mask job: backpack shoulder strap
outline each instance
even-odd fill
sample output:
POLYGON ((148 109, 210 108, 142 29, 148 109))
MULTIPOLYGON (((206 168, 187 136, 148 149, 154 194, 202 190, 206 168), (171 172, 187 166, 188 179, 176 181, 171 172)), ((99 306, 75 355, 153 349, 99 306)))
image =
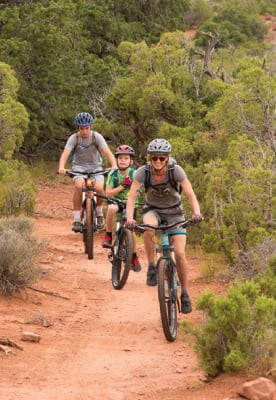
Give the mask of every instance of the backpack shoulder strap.
POLYGON ((130 168, 129 173, 130 171, 130 177, 131 181, 133 181, 136 169, 135 171, 135 168, 131 167, 130 168))
POLYGON ((147 191, 149 186, 150 186, 150 175, 151 173, 150 168, 150 164, 146 164, 144 167, 144 172, 143 181, 144 187, 146 192, 147 191))
POLYGON ((174 164, 168 166, 168 173, 169 181, 171 185, 174 189, 180 193, 182 189, 178 182, 175 180, 174 173, 175 169, 174 164))
POLYGON ((119 169, 116 169, 112 171, 113 187, 115 188, 119 186, 118 170, 119 169))

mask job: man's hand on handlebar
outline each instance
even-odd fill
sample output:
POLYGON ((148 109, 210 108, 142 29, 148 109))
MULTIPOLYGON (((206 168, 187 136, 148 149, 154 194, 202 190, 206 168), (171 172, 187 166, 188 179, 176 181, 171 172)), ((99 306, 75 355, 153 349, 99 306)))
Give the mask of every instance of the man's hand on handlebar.
POLYGON ((65 175, 67 170, 63 167, 64 168, 59 168, 58 173, 58 174, 65 175))

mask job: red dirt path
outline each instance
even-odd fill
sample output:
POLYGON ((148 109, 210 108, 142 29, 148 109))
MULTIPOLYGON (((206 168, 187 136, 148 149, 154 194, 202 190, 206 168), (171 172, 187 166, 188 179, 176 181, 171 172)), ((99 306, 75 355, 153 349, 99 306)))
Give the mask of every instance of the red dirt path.
MULTIPOLYGON (((1 336, 6 336, 22 346, 23 350, 7 356, 0 351, 1 376, 0 381, 0 400, 181 400, 214 400, 239 399, 236 391, 246 378, 238 375, 223 375, 210 382, 206 381, 191 343, 183 341, 179 332, 176 342, 170 344, 165 340, 160 321, 156 289, 145 285, 146 273, 143 245, 139 243, 139 255, 144 269, 138 273, 131 272, 127 283, 123 290, 117 291, 112 288, 110 277, 111 265, 107 259, 107 251, 100 246, 101 234, 96 237, 95 260, 88 260, 84 253, 81 236, 71 231, 71 202, 72 184, 62 184, 57 187, 41 186, 37 196, 34 234, 37 238, 49 242, 38 262, 46 274, 32 286, 39 289, 56 293, 62 297, 45 294, 28 289, 8 299, 0 296, 0 310, 1 336), (22 342, 21 331, 30 331, 41 335, 40 343, 22 342)), ((203 290, 209 288, 221 294, 226 288, 218 284, 207 284, 198 279, 198 268, 199 260, 190 256, 190 291, 193 303, 203 290)), ((195 324, 203 318, 198 310, 186 316, 180 314, 179 319, 185 318, 195 324)))

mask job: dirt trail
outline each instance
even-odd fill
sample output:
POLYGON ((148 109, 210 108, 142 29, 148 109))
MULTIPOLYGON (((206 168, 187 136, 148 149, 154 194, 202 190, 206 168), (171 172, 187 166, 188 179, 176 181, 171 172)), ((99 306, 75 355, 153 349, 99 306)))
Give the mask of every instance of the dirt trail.
MULTIPOLYGON (((41 186, 37 196, 36 215, 34 219, 36 237, 49 243, 39 261, 45 275, 33 287, 58 294, 60 297, 33 291, 28 289, 9 300, 0 296, 0 310, 1 336, 7 336, 22 346, 23 350, 7 356, 1 351, 0 400, 169 400, 214 400, 237 399, 236 390, 245 379, 240 376, 223 375, 211 382, 207 383, 201 370, 191 344, 183 341, 180 334, 174 343, 168 343, 164 337, 160 321, 156 288, 146 287, 146 269, 145 258, 142 243, 138 247, 143 269, 138 273, 131 271, 126 287, 120 291, 113 290, 110 278, 111 266, 107 258, 108 250, 101 248, 101 234, 96 236, 95 259, 89 261, 84 253, 81 235, 71 232, 71 200, 72 188, 70 184, 62 184, 58 187, 41 186), (21 331, 29 331, 42 335, 39 343, 21 342, 21 331)), ((193 302, 209 285, 198 280, 198 260, 190 258, 190 291, 193 302)), ((179 320, 186 318, 196 324, 202 317, 199 311, 195 311, 187 316, 180 315, 179 320)), ((225 291, 224 287, 213 284, 212 289, 219 293, 225 291)))

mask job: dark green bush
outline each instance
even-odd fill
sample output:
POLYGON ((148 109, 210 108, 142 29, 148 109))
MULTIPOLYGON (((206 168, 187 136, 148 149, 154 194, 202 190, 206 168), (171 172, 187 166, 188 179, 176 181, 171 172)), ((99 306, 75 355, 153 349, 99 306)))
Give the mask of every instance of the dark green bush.
POLYGON ((230 287, 226 295, 221 295, 216 298, 212 292, 206 292, 198 299, 197 308, 205 313, 206 317, 205 323, 191 330, 196 340, 195 348, 199 355, 201 365, 203 369, 209 376, 214 377, 221 372, 240 371, 250 369, 262 374, 275 367, 276 351, 276 274, 269 268, 265 274, 243 283, 237 282, 230 287))

